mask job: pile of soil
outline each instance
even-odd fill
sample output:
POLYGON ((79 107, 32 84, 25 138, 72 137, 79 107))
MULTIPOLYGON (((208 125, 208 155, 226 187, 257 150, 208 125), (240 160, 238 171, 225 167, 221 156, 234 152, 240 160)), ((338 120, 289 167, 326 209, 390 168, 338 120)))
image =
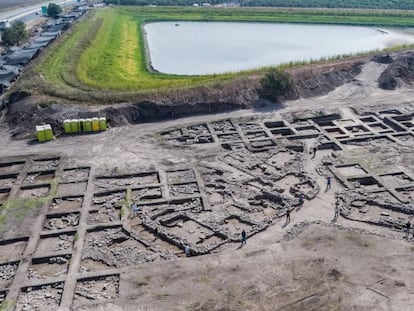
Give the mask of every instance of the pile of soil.
POLYGON ((414 80, 414 52, 406 52, 405 54, 401 55, 396 59, 390 62, 387 68, 383 71, 378 80, 378 86, 383 89, 388 90, 394 90, 399 87, 405 84, 411 84, 414 80))

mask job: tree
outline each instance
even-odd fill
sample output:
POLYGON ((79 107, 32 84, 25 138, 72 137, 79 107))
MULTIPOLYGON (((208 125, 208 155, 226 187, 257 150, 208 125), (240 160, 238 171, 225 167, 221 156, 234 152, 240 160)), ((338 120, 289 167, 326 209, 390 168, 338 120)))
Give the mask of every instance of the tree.
POLYGON ((12 22, 10 27, 6 28, 3 32, 2 37, 3 44, 8 45, 6 46, 11 46, 22 43, 22 42, 28 38, 28 32, 27 32, 25 23, 22 21, 17 20, 12 22))
POLYGON ((290 75, 284 71, 279 69, 272 68, 268 71, 260 81, 260 88, 258 89, 259 95, 263 98, 273 101, 278 101, 290 91, 292 91, 294 83, 290 75))
POLYGON ((48 7, 47 8, 47 12, 48 16, 53 18, 57 19, 59 14, 63 11, 62 10, 60 6, 54 3, 49 3, 48 7))

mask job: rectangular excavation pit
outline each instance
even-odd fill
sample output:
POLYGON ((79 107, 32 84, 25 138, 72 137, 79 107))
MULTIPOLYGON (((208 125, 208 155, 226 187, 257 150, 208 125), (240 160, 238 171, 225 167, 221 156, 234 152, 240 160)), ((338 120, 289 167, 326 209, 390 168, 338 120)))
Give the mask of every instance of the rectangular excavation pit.
POLYGON ((141 208, 146 211, 154 217, 151 218, 155 219, 169 213, 174 212, 178 212, 194 210, 193 211, 204 209, 203 208, 202 198, 189 198, 187 199, 174 199, 164 203, 148 203, 144 205, 141 205, 141 208))
POLYGON ((413 202, 414 200, 414 186, 409 186, 411 187, 400 187, 395 189, 398 193, 398 194, 404 198, 404 200, 408 201, 409 202, 413 202))
POLYGON ((42 227, 43 230, 48 230, 52 231, 68 229, 72 229, 76 227, 79 223, 80 216, 80 212, 73 212, 71 213, 51 214, 47 215, 42 227))
POLYGON ((289 128, 281 128, 277 129, 272 129, 271 132, 275 137, 282 137, 291 135, 296 134, 289 128))
POLYGON ((15 276, 19 263, 19 262, 15 261, 17 262, 10 262, 4 263, 0 265, 0 288, 3 289, 9 288, 15 276))
POLYGON ((375 117, 371 116, 366 117, 360 118, 361 121, 365 123, 369 123, 378 122, 378 121, 375 117))
POLYGON ((287 126, 285 122, 283 121, 268 121, 263 124, 266 126, 266 127, 271 129, 276 128, 282 128, 287 126))
POLYGON ((16 304, 16 310, 29 310, 54 311, 58 310, 61 302, 64 285, 64 282, 57 282, 55 283, 47 284, 30 287, 22 287, 16 304))
POLYGON ((126 190, 122 191, 116 190, 112 190, 114 191, 108 191, 94 194, 93 198, 92 199, 92 209, 98 209, 102 207, 120 207, 123 205, 126 198, 126 190))
POLYGON ((329 128, 325 128, 325 132, 326 130, 329 134, 329 135, 334 137, 343 136, 345 133, 341 128, 337 127, 331 127, 329 128))
POLYGON ((166 171, 167 179, 168 184, 183 183, 191 181, 195 181, 195 175, 193 169, 183 169, 179 170, 171 171, 166 171))
POLYGON ((356 121, 351 119, 343 119, 339 120, 336 120, 336 122, 337 124, 345 127, 347 126, 351 126, 356 125, 356 121))
POLYGON ((358 164, 346 164, 344 165, 339 165, 335 166, 335 170, 341 175, 346 177, 353 176, 357 176, 366 175, 368 172, 358 164))
POLYGON ((250 146, 255 149, 265 148, 274 147, 276 146, 276 144, 273 140, 269 139, 264 139, 266 140, 258 140, 250 141, 250 146))
POLYGON ((75 310, 83 305, 93 304, 97 304, 106 302, 117 299, 119 296, 119 282, 120 278, 118 274, 113 275, 108 275, 86 278, 78 279, 76 284, 75 289, 72 306, 75 310))
POLYGON ((268 136, 266 132, 262 131, 253 131, 255 132, 250 131, 245 133, 244 132, 245 137, 250 140, 255 139, 268 138, 268 136))
POLYGON ((15 161, 11 162, 6 162, 0 163, 0 174, 19 173, 23 168, 25 164, 25 161, 15 161))
POLYGON ((241 234, 242 230, 245 230, 248 234, 254 224, 244 221, 241 220, 237 217, 228 217, 230 218, 225 219, 223 224, 222 226, 224 230, 230 237, 235 238, 241 238, 241 234))
POLYGON ((110 176, 99 176, 95 178, 95 184, 97 188, 104 189, 124 188, 129 187, 135 187, 143 185, 159 184, 160 182, 158 172, 146 172, 130 174, 121 175, 115 176, 116 175, 110 176))
POLYGON ((402 186, 408 185, 413 183, 413 179, 404 172, 395 172, 397 173, 392 173, 379 175, 379 176, 386 184, 392 186, 390 187, 396 188, 402 186))
POLYGON ((344 128, 350 133, 354 134, 366 134, 371 132, 365 126, 361 125, 355 125, 353 126, 348 126, 344 128))
POLYGON ((28 268, 27 275, 27 279, 34 280, 45 279, 59 277, 66 275, 68 271, 69 265, 71 258, 71 254, 62 254, 64 255, 33 258, 31 264, 32 265, 28 268))
POLYGON ((25 184, 33 184, 49 182, 54 178, 55 178, 55 171, 53 170, 46 170, 48 171, 43 171, 33 172, 27 173, 27 174, 23 182, 25 184))
POLYGON ((78 182, 74 183, 61 183, 58 185, 57 194, 59 196, 68 196, 81 195, 85 193, 87 188, 87 182, 78 182))
POLYGON ((393 137, 394 137, 400 141, 406 143, 413 143, 414 141, 414 135, 412 134, 406 133, 408 134, 394 134, 393 137))
POLYGON ((82 207, 83 201, 83 197, 82 195, 80 196, 68 196, 58 197, 53 199, 50 207, 49 208, 49 212, 54 213, 58 213, 76 211, 80 210, 82 207))
POLYGON ((336 125, 333 121, 329 120, 314 120, 314 122, 318 124, 320 127, 324 128, 335 127, 336 125))
POLYGON ((0 202, 2 201, 6 201, 8 198, 10 194, 11 188, 2 188, 4 189, 0 189, 0 202))
POLYGON ((224 150, 234 150, 232 151, 242 150, 246 148, 246 146, 244 142, 234 142, 230 143, 224 143, 221 145, 224 150))
POLYGON ((173 129, 175 130, 164 131, 160 133, 161 136, 166 139, 169 139, 178 137, 182 135, 182 133, 181 129, 173 129))
POLYGON ((10 174, 0 175, 0 187, 11 187, 15 183, 18 176, 18 173, 14 174, 10 174))
POLYGON ((232 141, 242 140, 240 136, 237 132, 233 132, 235 133, 218 134, 218 137, 221 142, 225 142, 232 141))
POLYGON ((3 262, 9 262, 22 256, 26 247, 28 239, 28 237, 22 237, 24 238, 19 238, 7 240, 4 240, 0 241, 0 261, 3 262))
POLYGON ((192 182, 194 183, 188 183, 169 185, 168 187, 169 191, 169 195, 172 197, 191 196, 200 194, 199 188, 196 182, 192 182))
POLYGON ((414 127, 414 123, 410 121, 404 121, 406 122, 401 122, 402 125, 408 128, 412 128, 414 127))
POLYGON ((383 190, 383 185, 373 177, 371 176, 365 176, 367 177, 349 178, 348 177, 348 181, 356 187, 360 187, 368 191, 372 191, 383 190))
POLYGON ((66 252, 71 252, 73 248, 74 240, 75 242, 75 231, 70 231, 65 233, 53 234, 45 234, 41 235, 35 252, 36 256, 41 256, 45 254, 59 253, 66 252))
POLYGON ((150 200, 162 199, 162 192, 161 187, 143 187, 145 188, 133 189, 132 188, 131 197, 132 201, 135 202, 140 202, 150 200))
POLYGON ((402 113, 398 111, 400 113, 396 114, 392 113, 387 113, 390 117, 392 119, 399 122, 404 121, 411 121, 413 117, 413 115, 411 114, 402 114, 402 113))
POLYGON ((121 207, 108 207, 102 206, 97 210, 93 210, 89 211, 87 222, 88 225, 98 224, 105 223, 109 223, 116 222, 121 220, 121 207))
POLYGON ((77 168, 68 168, 64 169, 61 175, 60 182, 63 183, 67 183, 82 182, 87 181, 89 177, 90 167, 79 167, 77 168))
POLYGON ((390 130, 389 127, 388 127, 382 123, 378 122, 378 123, 369 124, 368 126, 375 131, 381 132, 382 131, 386 130, 390 130))
POLYGON ((246 122, 244 123, 239 123, 240 128, 244 131, 242 132, 254 131, 263 130, 263 128, 261 124, 260 123, 252 122, 246 122))
POLYGON ((170 232, 181 239, 185 239, 186 240, 193 245, 202 243, 207 238, 215 235, 215 232, 191 219, 187 218, 183 216, 179 216, 165 221, 161 221, 161 225, 163 226, 170 232))
POLYGON ((127 266, 135 265, 155 260, 158 256, 144 244, 132 237, 129 232, 125 230, 120 226, 99 226, 87 231, 85 242, 85 246, 82 252, 82 259, 81 263, 83 271, 94 271, 111 268, 119 268, 127 266))
POLYGON ((188 133, 189 134, 197 135, 210 135, 210 132, 206 124, 200 124, 196 125, 188 126, 186 129, 188 133))
POLYGON ((23 186, 20 189, 20 195, 19 195, 21 199, 37 198, 42 197, 47 197, 49 193, 50 189, 50 184, 39 184, 41 185, 23 186))
POLYGON ((298 135, 305 135, 318 134, 321 132, 316 127, 312 126, 303 126, 299 127, 295 127, 295 129, 298 133, 298 135))
POLYGON ((339 142, 345 145, 366 146, 376 144, 374 145, 380 144, 384 144, 394 143, 391 139, 384 135, 375 135, 377 136, 362 137, 358 137, 341 140, 339 142))
POLYGON ((60 158, 58 157, 53 157, 51 158, 37 159, 33 160, 33 161, 30 167, 30 171, 35 171, 48 170, 57 169, 59 165, 60 161, 60 158))
POLYGON ((213 122, 212 121, 211 126, 217 134, 218 133, 222 133, 236 131, 236 130, 231 121, 229 120, 224 120, 222 121, 213 122))

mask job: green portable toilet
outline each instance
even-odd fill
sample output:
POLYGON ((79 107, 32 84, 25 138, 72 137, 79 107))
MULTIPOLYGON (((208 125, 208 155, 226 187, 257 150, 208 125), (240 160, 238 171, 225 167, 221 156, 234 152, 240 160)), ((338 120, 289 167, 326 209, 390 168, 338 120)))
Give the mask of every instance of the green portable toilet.
POLYGON ((99 131, 100 128, 99 123, 99 119, 97 117, 93 117, 95 118, 92 118, 92 130, 95 131, 99 131))
POLYGON ((52 128, 50 124, 48 124, 44 126, 45 137, 46 141, 52 140, 53 138, 53 132, 52 128))
POLYGON ((78 133, 79 131, 79 123, 78 119, 72 119, 71 122, 71 129, 72 133, 78 133))
POLYGON ((107 128, 106 118, 105 117, 101 117, 100 119, 99 117, 99 127, 101 131, 105 131, 107 128))
POLYGON ((91 132, 92 130, 92 119, 88 118, 86 119, 85 120, 84 127, 84 131, 87 132, 91 132))
POLYGON ((44 126, 36 126, 36 135, 39 142, 45 142, 46 140, 45 131, 44 126))
POLYGON ((65 122, 63 122, 64 130, 65 134, 71 133, 72 132, 71 127, 71 120, 67 120, 69 119, 63 121, 65 122))

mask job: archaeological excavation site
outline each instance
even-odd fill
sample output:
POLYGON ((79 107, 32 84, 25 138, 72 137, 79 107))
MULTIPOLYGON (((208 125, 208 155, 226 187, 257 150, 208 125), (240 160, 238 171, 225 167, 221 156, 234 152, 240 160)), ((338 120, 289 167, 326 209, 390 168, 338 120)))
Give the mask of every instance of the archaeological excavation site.
POLYGON ((13 133, 2 120, 0 175, 0 300, 4 310, 46 311, 65 310, 401 310, 414 310, 414 229, 413 217, 414 213, 414 95, 412 85, 404 84, 394 91, 378 88, 377 79, 388 65, 369 60, 353 78, 324 95, 246 109, 121 126, 110 126, 106 132, 78 135, 62 135, 47 143, 38 143, 31 139, 12 139, 13 133), (246 232, 246 243, 242 243, 242 231, 246 232))

